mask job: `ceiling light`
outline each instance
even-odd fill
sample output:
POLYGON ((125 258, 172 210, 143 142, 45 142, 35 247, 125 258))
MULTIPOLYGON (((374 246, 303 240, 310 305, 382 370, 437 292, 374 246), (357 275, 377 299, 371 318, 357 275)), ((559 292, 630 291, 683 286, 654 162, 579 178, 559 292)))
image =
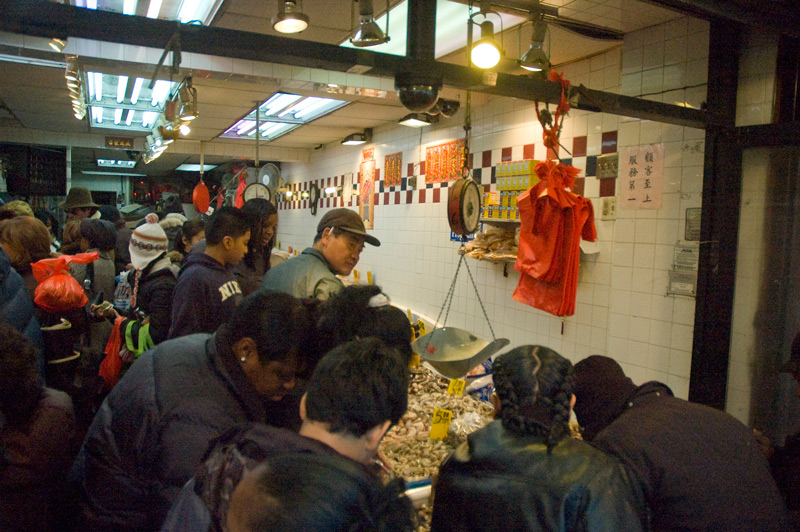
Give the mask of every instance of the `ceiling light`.
POLYGON ((363 144, 370 141, 372 137, 372 128, 367 128, 361 133, 355 133, 347 136, 341 143, 343 145, 358 145, 363 144))
POLYGON ((197 164, 188 163, 184 163, 177 167, 175 170, 179 171, 183 171, 198 172, 201 170, 208 171, 212 169, 217 167, 219 165, 214 165, 204 164, 201 168, 201 165, 197 164))
POLYGON ((480 24, 481 32, 481 39, 474 44, 471 51, 471 60, 474 65, 485 69, 494 67, 499 61, 502 54, 500 48, 494 39, 494 27, 491 21, 486 20, 480 24))
MULTIPOLYGON (((355 47, 366 47, 379 45, 388 42, 390 39, 378 25, 375 21, 373 5, 371 0, 359 0, 359 26, 350 41, 355 47)), ((388 32, 389 22, 387 16, 386 27, 388 32)), ((387 1, 387 14, 389 13, 387 1)))
POLYGON ((97 164, 99 167, 122 168, 132 168, 136 166, 136 161, 132 160, 103 159, 97 159, 97 164))
POLYGON ((164 144, 168 144, 179 138, 180 134, 179 130, 170 129, 162 125, 158 127, 158 132, 163 141, 164 144))
POLYGON ((59 53, 63 52, 63 51, 67 44, 67 39, 54 38, 49 41, 49 45, 55 52, 59 53))
POLYGON ((432 125, 436 119, 432 116, 424 113, 411 113, 400 120, 399 124, 410 127, 422 127, 432 125))
POLYGON ((545 21, 540 18, 534 22, 531 43, 530 47, 526 52, 519 60, 519 65, 523 68, 530 71, 536 72, 545 70, 549 68, 549 58, 544 49, 544 42, 547 29, 547 25, 545 21))
POLYGON ((198 115, 197 108, 197 91, 192 85, 191 77, 188 77, 180 88, 178 92, 180 98, 181 104, 179 112, 179 119, 187 121, 196 119, 198 115))
POLYGON ((308 27, 309 17, 303 13, 301 8, 298 8, 296 0, 278 0, 278 12, 272 19, 273 28, 278 32, 283 33, 298 33, 303 31, 308 27))
POLYGON ((181 124, 178 129, 181 135, 186 136, 191 132, 191 130, 188 125, 184 124, 181 124))

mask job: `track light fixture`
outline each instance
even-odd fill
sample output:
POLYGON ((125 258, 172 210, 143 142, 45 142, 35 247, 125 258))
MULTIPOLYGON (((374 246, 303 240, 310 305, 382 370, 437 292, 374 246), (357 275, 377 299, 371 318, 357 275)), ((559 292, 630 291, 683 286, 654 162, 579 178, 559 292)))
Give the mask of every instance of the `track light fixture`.
POLYGON ((363 132, 359 133, 355 133, 347 136, 341 143, 343 145, 358 145, 363 144, 370 141, 372 137, 372 128, 366 128, 363 132))
POLYGON ((535 72, 546 70, 550 67, 548 54, 544 50, 544 43, 547 31, 547 24, 540 15, 534 22, 530 47, 519 60, 519 65, 523 68, 530 71, 535 72))
POLYGON ((48 43, 51 49, 58 53, 62 53, 67 44, 67 39, 56 38, 52 38, 48 43))
POLYGON ((411 113, 402 118, 398 123, 401 125, 411 127, 422 127, 429 126, 438 121, 438 117, 435 115, 431 115, 427 113, 411 113))
POLYGON ((470 57, 471 63, 480 68, 488 69, 494 67, 499 61, 503 54, 502 48, 496 42, 494 36, 494 27, 492 22, 486 18, 490 14, 496 15, 500 21, 502 34, 502 19, 498 12, 491 10, 489 2, 482 2, 480 11, 470 15, 468 27, 468 45, 470 52, 470 57), (480 16, 484 19, 480 24, 481 38, 472 45, 472 39, 473 25, 477 24, 474 19, 480 16))
POLYGON ((309 17, 302 12, 302 7, 298 7, 296 0, 278 0, 278 12, 272 19, 273 28, 278 32, 283 33, 298 33, 303 31, 308 27, 309 21, 309 17))
POLYGON ((77 56, 68 56, 66 62, 65 77, 68 93, 72 103, 73 112, 76 119, 81 120, 86 116, 87 109, 85 89, 83 83, 83 77, 77 56))
MULTIPOLYGON (((359 10, 359 25, 350 41, 353 46, 360 47, 366 47, 379 45, 387 42, 391 39, 375 22, 372 0, 358 0, 359 10)), ((386 32, 388 32, 389 22, 389 2, 387 0, 386 17, 386 32)))

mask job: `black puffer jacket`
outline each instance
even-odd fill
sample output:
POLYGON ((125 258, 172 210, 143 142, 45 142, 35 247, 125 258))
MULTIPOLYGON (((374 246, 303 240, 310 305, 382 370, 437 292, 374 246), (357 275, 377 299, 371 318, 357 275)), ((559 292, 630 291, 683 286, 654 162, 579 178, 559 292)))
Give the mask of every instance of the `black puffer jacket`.
POLYGON ((266 420, 263 402, 236 362, 228 338, 226 325, 213 335, 198 334, 167 341, 144 353, 130 368, 104 401, 88 433, 71 473, 72 481, 79 483, 81 495, 82 531, 149 531, 158 530, 172 503, 184 484, 193 476, 210 441, 238 423, 266 420))
POLYGON ((644 511, 623 467, 615 460, 582 441, 569 438, 563 439, 548 453, 542 438, 534 436, 519 436, 505 430, 499 420, 469 435, 468 441, 455 450, 441 466, 434 492, 432 532, 499 531, 618 531, 634 532, 643 530, 644 511))
POLYGON ((34 306, 22 277, 11 266, 10 261, 6 253, 0 248, 0 316, 29 339, 36 351, 38 364, 43 376, 44 372, 44 346, 39 322, 34 311, 34 306))
MULTIPOLYGON (((161 256, 142 270, 138 283, 136 302, 136 317, 141 316, 149 317, 149 329, 151 338, 156 345, 167 339, 171 324, 172 303, 174 288, 177 281, 177 273, 170 265, 152 272, 153 267, 160 262, 161 256)), ((131 279, 136 273, 130 273, 131 279)))
POLYGON ((629 469, 642 486, 651 511, 653 530, 658 532, 719 531, 733 532, 786 531, 791 529, 783 502, 763 456, 750 430, 733 417, 716 409, 675 398, 668 387, 658 382, 650 382, 636 388, 625 404, 625 410, 592 440, 592 444, 619 458, 629 469))

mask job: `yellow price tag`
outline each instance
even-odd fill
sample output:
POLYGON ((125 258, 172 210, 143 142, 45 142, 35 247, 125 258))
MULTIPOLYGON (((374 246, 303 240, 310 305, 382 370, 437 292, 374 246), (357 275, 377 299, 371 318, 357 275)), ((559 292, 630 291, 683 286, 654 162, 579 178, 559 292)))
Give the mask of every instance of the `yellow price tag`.
POLYGON ((463 394, 466 384, 465 380, 461 379, 451 379, 448 386, 447 393, 451 395, 457 395, 459 396, 463 394))
POLYGON ((420 336, 424 336, 426 333, 426 328, 424 322, 420 319, 418 322, 420 334, 420 336))
POLYGON ((371 271, 367 271, 367 281, 368 285, 372 285, 373 283, 372 277, 372 273, 371 271))
POLYGON ((353 277, 355 282, 357 282, 359 279, 359 272, 357 269, 353 269, 353 277))
POLYGON ((452 418, 452 412, 446 409, 436 408, 434 410, 432 424, 430 434, 430 439, 437 440, 441 440, 446 438, 452 418))

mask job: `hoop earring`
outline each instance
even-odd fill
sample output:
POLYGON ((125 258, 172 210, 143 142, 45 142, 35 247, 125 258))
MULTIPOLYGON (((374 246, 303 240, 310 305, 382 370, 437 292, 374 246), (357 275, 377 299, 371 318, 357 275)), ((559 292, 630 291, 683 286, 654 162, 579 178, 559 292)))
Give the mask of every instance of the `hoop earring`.
POLYGON ((246 362, 246 357, 242 357, 240 358, 241 362, 246 362))

